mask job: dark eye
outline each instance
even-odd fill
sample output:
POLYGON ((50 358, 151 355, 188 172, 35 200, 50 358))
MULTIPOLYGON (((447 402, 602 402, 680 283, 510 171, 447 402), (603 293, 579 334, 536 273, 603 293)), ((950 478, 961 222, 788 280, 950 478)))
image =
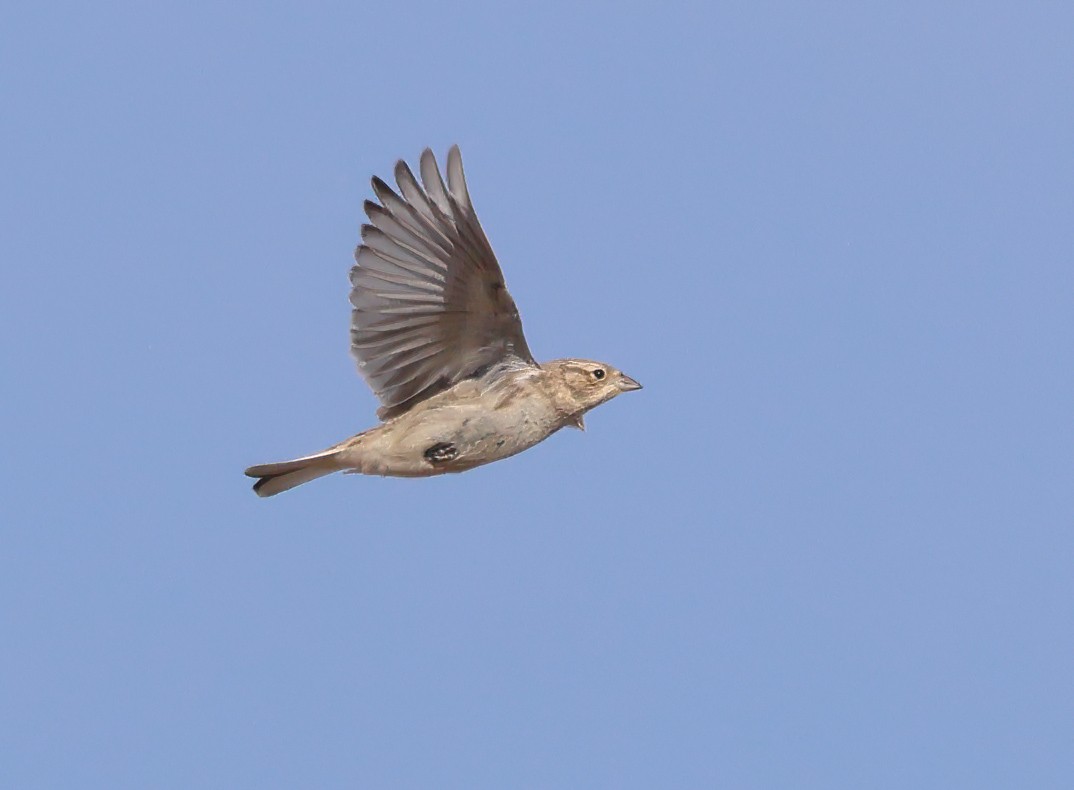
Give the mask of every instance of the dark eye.
POLYGON ((597 380, 602 380, 606 374, 604 370, 599 368, 592 371, 593 377, 597 380))

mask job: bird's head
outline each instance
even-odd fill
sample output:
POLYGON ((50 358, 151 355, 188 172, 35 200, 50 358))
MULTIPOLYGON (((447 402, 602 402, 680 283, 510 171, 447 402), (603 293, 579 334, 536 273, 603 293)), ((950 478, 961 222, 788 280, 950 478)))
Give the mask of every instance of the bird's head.
POLYGON ((596 361, 577 359, 562 359, 542 364, 542 368, 550 372, 556 381, 556 397, 564 411, 570 414, 578 428, 583 428, 582 415, 589 410, 610 400, 623 392, 641 389, 642 385, 612 366, 596 361))

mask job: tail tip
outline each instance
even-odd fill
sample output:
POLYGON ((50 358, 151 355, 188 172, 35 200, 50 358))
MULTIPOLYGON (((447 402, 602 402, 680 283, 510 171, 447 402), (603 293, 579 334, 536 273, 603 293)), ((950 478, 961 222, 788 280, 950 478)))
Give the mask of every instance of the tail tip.
POLYGON ((336 471, 340 468, 332 462, 331 452, 287 462, 254 466, 246 469, 245 473, 248 477, 259 478, 253 485, 253 491, 260 497, 270 497, 288 490, 304 483, 336 471))
POLYGON ((265 476, 257 480, 252 487, 253 492, 262 498, 272 496, 274 492, 265 491, 264 488, 268 482, 274 478, 270 476, 265 476))

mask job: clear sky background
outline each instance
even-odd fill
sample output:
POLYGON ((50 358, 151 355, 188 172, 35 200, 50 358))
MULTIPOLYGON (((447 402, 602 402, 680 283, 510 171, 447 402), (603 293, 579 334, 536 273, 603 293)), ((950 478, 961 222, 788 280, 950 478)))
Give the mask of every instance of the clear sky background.
POLYGON ((405 4, 17 4, 0 24, 3 387, 0 608, 0 788, 1068 788, 1074 784, 1074 12, 1064 3, 740 4, 405 4), (373 424, 376 404, 348 357, 348 274, 372 174, 459 142, 475 202, 520 308, 535 355, 604 358, 646 385, 591 414, 587 434, 567 430, 523 455, 464 475, 416 481, 334 476, 266 501, 251 494, 244 466, 312 452, 373 424))

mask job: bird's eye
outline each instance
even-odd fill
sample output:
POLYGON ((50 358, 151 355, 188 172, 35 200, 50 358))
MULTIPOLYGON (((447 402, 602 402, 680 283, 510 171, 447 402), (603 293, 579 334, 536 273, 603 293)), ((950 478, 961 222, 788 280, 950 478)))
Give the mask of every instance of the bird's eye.
POLYGON ((593 377, 597 380, 602 380, 606 374, 604 370, 599 368, 592 371, 593 377))

